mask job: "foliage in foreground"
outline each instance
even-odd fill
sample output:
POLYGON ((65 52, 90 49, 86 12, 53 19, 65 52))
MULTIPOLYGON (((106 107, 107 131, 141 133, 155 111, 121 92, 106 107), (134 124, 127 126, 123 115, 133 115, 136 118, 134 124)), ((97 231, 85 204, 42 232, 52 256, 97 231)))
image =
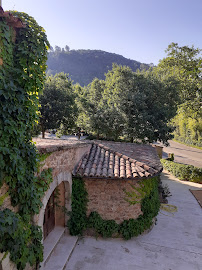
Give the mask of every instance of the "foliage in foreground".
POLYGON ((182 164, 167 160, 162 159, 161 162, 164 168, 170 172, 179 179, 181 180, 185 180, 194 182, 198 183, 202 183, 202 168, 200 168, 190 165, 186 165, 182 164))
POLYGON ((47 186, 40 186, 40 180, 35 175, 37 168, 37 158, 36 149, 31 140, 31 134, 34 124, 38 119, 38 93, 42 92, 45 75, 47 57, 46 56, 48 43, 44 29, 38 25, 34 19, 25 13, 12 12, 14 16, 19 18, 26 23, 26 27, 18 30, 16 37, 16 43, 13 42, 13 30, 7 25, 6 18, 0 16, 0 42, 1 48, 0 53, 0 57, 3 61, 3 65, 0 65, 0 133, 0 186, 5 183, 9 186, 8 192, 11 199, 11 203, 13 207, 17 206, 18 213, 14 213, 8 209, 0 209, 0 252, 10 252, 10 258, 16 265, 19 270, 23 269, 27 263, 37 266, 42 259, 43 253, 41 241, 42 237, 41 229, 37 226, 31 225, 32 217, 34 214, 38 213, 41 206, 41 197, 47 186))
POLYGON ((10 252, 10 258, 16 265, 18 269, 25 269, 26 263, 30 263, 32 266, 36 261, 36 257, 39 262, 43 260, 43 248, 41 244, 42 239, 42 235, 41 228, 37 226, 33 226, 25 222, 20 215, 15 213, 8 209, 4 209, 3 211, 0 211, 0 240, 1 238, 0 247, 0 252, 10 252))
MULTIPOLYGON (((141 209, 144 215, 140 215, 137 219, 131 219, 123 221, 121 224, 117 224, 114 220, 105 220, 96 212, 92 212, 87 218, 86 214, 88 198, 87 199, 88 194, 85 188, 85 182, 80 178, 73 178, 72 193, 72 212, 70 212, 70 218, 67 225, 70 231, 70 235, 82 235, 83 231, 88 228, 92 228, 95 229, 96 233, 104 237, 111 237, 115 235, 121 235, 127 240, 134 236, 137 236, 145 231, 145 230, 150 228, 153 222, 153 218, 157 215, 160 207, 159 194, 158 192, 159 178, 157 177, 146 179, 141 187, 143 196, 141 202, 141 209)), ((134 203, 135 197, 134 198, 130 196, 130 199, 132 199, 131 203, 134 203)))

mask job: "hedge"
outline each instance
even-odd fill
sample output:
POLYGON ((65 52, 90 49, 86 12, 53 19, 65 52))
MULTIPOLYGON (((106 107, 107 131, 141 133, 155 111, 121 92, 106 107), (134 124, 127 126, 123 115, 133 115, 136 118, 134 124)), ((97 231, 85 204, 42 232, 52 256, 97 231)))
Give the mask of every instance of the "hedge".
POLYGON ((161 159, 161 162, 164 168, 170 172, 179 179, 181 180, 185 180, 194 182, 198 183, 202 183, 202 168, 199 168, 192 165, 186 165, 163 159, 161 159))

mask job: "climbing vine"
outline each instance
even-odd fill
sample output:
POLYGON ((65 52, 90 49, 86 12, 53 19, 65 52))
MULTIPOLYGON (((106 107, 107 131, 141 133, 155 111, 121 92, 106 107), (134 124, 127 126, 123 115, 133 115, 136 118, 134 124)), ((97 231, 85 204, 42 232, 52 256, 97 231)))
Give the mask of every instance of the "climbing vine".
POLYGON ((39 212, 41 204, 41 197, 47 188, 50 178, 45 182, 44 180, 50 172, 43 172, 39 179, 35 175, 37 168, 37 154, 36 149, 31 140, 31 134, 34 124, 38 118, 38 94, 42 91, 45 74, 48 43, 44 29, 38 25, 34 19, 25 13, 12 12, 13 15, 19 18, 25 23, 25 27, 18 30, 16 37, 16 41, 14 43, 14 30, 6 23, 6 18, 0 17, 0 43, 1 47, 0 54, 3 63, 0 67, 0 165, 1 169, 0 174, 0 186, 5 182, 9 187, 8 192, 11 198, 12 206, 18 206, 18 213, 14 213, 7 209, 0 211, 0 225, 1 229, 0 238, 0 252, 4 252, 9 251, 11 260, 16 264, 18 269, 23 269, 28 261, 31 265, 38 264, 42 259, 42 248, 41 241, 42 237, 41 230, 38 226, 31 225, 31 217, 39 212))
POLYGON ((79 178, 74 177, 76 178, 73 178, 72 189, 72 210, 69 214, 70 218, 67 225, 68 225, 70 232, 71 235, 82 235, 83 230, 86 228, 87 224, 87 219, 86 215, 88 198, 87 197, 87 192, 85 188, 85 184, 82 180, 82 179, 78 177, 79 178))
MULTIPOLYGON (((159 179, 158 177, 154 177, 143 181, 145 183, 136 191, 140 192, 140 188, 144 196, 141 201, 141 208, 143 215, 141 215, 136 219, 131 219, 123 221, 123 222, 120 226, 120 233, 123 235, 124 239, 129 239, 134 236, 137 236, 145 231, 145 230, 150 228, 153 222, 153 218, 157 215, 160 208, 160 204, 158 188, 159 184, 159 179)), ((133 201, 133 198, 132 201, 132 205, 136 199, 136 196, 133 201)))
POLYGON ((155 181, 153 180, 148 181, 148 179, 143 179, 145 180, 140 181, 137 186, 130 184, 132 191, 128 191, 124 190, 125 194, 126 194, 125 199, 128 202, 132 205, 138 203, 151 193, 154 188, 155 184, 155 181))
POLYGON ((88 198, 87 197, 88 195, 86 190, 84 181, 80 178, 73 178, 72 195, 72 211, 70 214, 70 219, 67 224, 70 230, 70 234, 75 235, 81 235, 83 231, 87 228, 91 228, 95 229, 96 233, 105 237, 111 237, 115 235, 121 235, 127 240, 134 236, 137 236, 145 231, 145 230, 150 228, 153 223, 153 219, 158 213, 160 206, 159 194, 158 190, 159 182, 158 176, 153 178, 143 180, 139 187, 133 187, 133 191, 126 194, 126 199, 130 204, 141 203, 141 209, 143 214, 136 219, 124 220, 121 224, 117 224, 114 220, 105 220, 96 212, 92 212, 87 218, 86 214, 88 198), (141 194, 142 198, 137 194, 141 194))

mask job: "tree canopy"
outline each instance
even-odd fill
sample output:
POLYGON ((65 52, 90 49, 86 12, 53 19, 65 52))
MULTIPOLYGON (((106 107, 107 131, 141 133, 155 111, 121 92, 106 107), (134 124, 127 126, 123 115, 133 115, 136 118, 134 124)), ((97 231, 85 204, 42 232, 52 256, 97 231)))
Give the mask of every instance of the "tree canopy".
POLYGON ((176 43, 171 43, 168 47, 166 51, 168 56, 162 60, 161 60, 159 64, 154 70, 162 80, 169 77, 175 78, 178 82, 178 88, 177 88, 179 95, 180 99, 180 103, 186 103, 187 109, 195 109, 195 111, 198 111, 200 104, 201 100, 202 88, 202 63, 201 50, 197 48, 185 46, 181 47, 176 43))
MULTIPOLYGON (((67 62, 76 73, 83 85, 90 81, 92 82, 86 86, 74 85, 74 93, 76 96, 76 103, 79 113, 77 119, 73 118, 77 126, 99 137, 116 140, 120 139, 134 141, 151 142, 155 140, 159 140, 165 143, 172 138, 171 132, 175 129, 175 138, 185 140, 187 137, 191 143, 200 143, 202 126, 201 119, 202 61, 201 50, 186 46, 181 47, 176 43, 171 43, 166 50, 167 56, 159 62, 156 67, 146 68, 135 61, 132 62, 120 56, 100 51, 82 50, 70 50, 67 45, 64 50, 56 46, 55 50, 51 49, 49 55, 49 68, 55 61, 60 64, 60 69, 65 70, 67 62), (111 68, 112 62, 118 62, 127 66, 123 66, 115 64, 111 68), (85 82, 81 79, 85 77, 85 82)), ((77 112, 75 106, 73 111, 77 112)))
POLYGON ((178 103, 178 111, 176 115, 172 121, 173 126, 176 128, 175 133, 175 138, 183 142, 190 144, 195 144, 201 146, 202 134, 202 121, 201 123, 202 113, 201 107, 202 101, 202 64, 201 49, 185 46, 181 47, 176 43, 171 43, 166 51, 167 53, 167 57, 160 61, 159 65, 152 70, 152 73, 157 77, 164 83, 168 82, 175 85, 178 103))
POLYGON ((41 105, 40 110, 41 114, 40 123, 43 136, 44 138, 44 133, 46 129, 55 129, 59 128, 62 123, 66 128, 66 130, 73 128, 77 115, 77 108, 75 102, 75 96, 71 80, 70 81, 67 75, 63 73, 59 73, 54 76, 47 77, 46 82, 44 88, 43 95, 40 96, 40 103, 41 105))
POLYGON ((167 125, 170 119, 175 115, 176 107, 176 103, 174 97, 174 88, 165 85, 149 73, 134 73, 129 67, 125 67, 114 65, 112 70, 107 73, 105 81, 96 79, 81 91, 77 102, 80 111, 79 118, 79 125, 83 124, 82 128, 87 128, 89 132, 94 132, 98 137, 102 136, 105 138, 117 140, 121 137, 132 142, 135 140, 140 140, 144 142, 151 142, 154 140, 159 140, 166 143, 170 136, 171 128, 167 125), (167 99, 165 99, 165 94, 169 95, 167 99))

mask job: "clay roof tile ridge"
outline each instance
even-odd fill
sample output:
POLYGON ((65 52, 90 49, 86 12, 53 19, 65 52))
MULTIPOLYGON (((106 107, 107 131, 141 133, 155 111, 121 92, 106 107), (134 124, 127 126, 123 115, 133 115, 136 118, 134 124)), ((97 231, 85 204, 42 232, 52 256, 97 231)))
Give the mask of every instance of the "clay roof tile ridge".
POLYGON ((89 176, 91 166, 93 162, 93 160, 95 153, 95 149, 97 146, 96 147, 93 143, 92 145, 88 156, 88 160, 87 160, 84 172, 84 176, 89 176))

